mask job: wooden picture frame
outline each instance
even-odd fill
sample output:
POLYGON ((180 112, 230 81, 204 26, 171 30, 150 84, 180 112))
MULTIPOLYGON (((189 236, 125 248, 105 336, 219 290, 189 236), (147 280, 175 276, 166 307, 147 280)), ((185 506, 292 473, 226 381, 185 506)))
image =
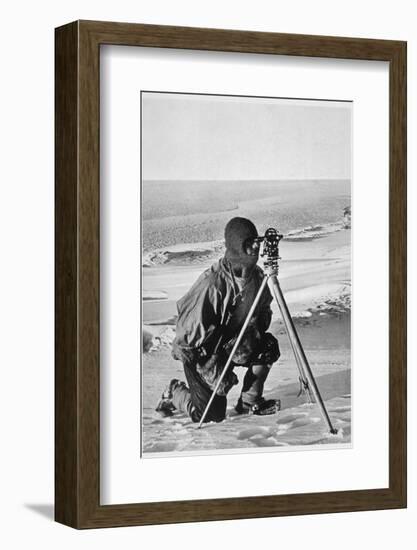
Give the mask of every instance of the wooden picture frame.
POLYGON ((284 34, 86 21, 77 21, 56 29, 56 327, 55 475, 56 487, 55 521, 77 528, 91 528, 322 513, 399 508, 406 507, 406 42, 394 41, 284 34), (99 200, 99 66, 100 46, 105 44, 298 56, 381 61, 389 62, 390 109, 389 122, 389 225, 390 229, 389 266, 389 488, 255 497, 113 505, 100 505, 99 490, 100 401, 99 306, 99 200))

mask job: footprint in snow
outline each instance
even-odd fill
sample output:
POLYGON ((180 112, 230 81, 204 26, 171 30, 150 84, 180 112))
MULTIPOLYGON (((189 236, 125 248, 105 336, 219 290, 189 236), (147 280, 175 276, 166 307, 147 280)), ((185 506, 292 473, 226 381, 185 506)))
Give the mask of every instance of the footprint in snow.
POLYGON ((256 426, 256 427, 244 429, 239 432, 238 433, 236 438, 240 440, 254 438, 252 437, 261 435, 259 436, 267 437, 271 435, 271 430, 268 428, 260 426, 256 426))
POLYGON ((264 438, 265 437, 261 437, 259 438, 252 438, 251 440, 256 446, 261 447, 269 447, 282 446, 274 437, 270 437, 264 438))
POLYGON ((305 417, 304 418, 300 418, 296 420, 292 423, 291 428, 295 428, 305 426, 309 424, 311 424, 316 423, 320 421, 320 418, 314 418, 316 417, 311 418, 305 417))
POLYGON ((329 412, 339 412, 337 413, 349 412, 351 411, 351 407, 349 406, 341 406, 337 407, 329 408, 329 412))
POLYGON ((162 419, 158 418, 156 419, 155 419, 151 421, 151 425, 157 425, 164 424, 164 421, 162 419))
POLYGON ((301 418, 304 418, 308 414, 303 412, 304 413, 295 413, 280 417, 277 421, 277 424, 288 424, 292 422, 301 418))

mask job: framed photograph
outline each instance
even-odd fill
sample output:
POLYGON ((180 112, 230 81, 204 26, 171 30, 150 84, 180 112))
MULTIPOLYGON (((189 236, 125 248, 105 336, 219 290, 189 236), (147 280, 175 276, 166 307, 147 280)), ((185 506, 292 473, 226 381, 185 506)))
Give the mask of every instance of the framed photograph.
POLYGON ((56 30, 56 520, 76 529, 395 508, 406 507, 406 42, 85 21, 76 21, 56 30))

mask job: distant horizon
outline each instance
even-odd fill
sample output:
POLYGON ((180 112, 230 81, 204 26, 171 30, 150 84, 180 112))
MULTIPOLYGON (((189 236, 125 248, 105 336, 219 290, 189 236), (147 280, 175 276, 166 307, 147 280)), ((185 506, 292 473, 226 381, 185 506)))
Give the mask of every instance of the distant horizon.
POLYGON ((143 181, 141 187, 141 219, 143 250, 155 250, 172 244, 198 242, 211 242, 222 238, 225 225, 234 216, 250 218, 257 227, 278 226, 283 233, 294 229, 342 221, 344 208, 351 204, 351 185, 349 179, 317 179, 319 180, 245 181, 191 181, 187 180, 143 181))

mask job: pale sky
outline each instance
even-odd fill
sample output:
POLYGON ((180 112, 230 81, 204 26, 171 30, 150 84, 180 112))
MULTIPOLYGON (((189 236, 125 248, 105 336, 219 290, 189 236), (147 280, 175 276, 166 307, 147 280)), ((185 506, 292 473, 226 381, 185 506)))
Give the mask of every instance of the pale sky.
POLYGON ((142 92, 142 175, 144 179, 182 179, 225 180, 230 179, 351 178, 351 130, 352 102, 342 102, 247 98, 142 92))

